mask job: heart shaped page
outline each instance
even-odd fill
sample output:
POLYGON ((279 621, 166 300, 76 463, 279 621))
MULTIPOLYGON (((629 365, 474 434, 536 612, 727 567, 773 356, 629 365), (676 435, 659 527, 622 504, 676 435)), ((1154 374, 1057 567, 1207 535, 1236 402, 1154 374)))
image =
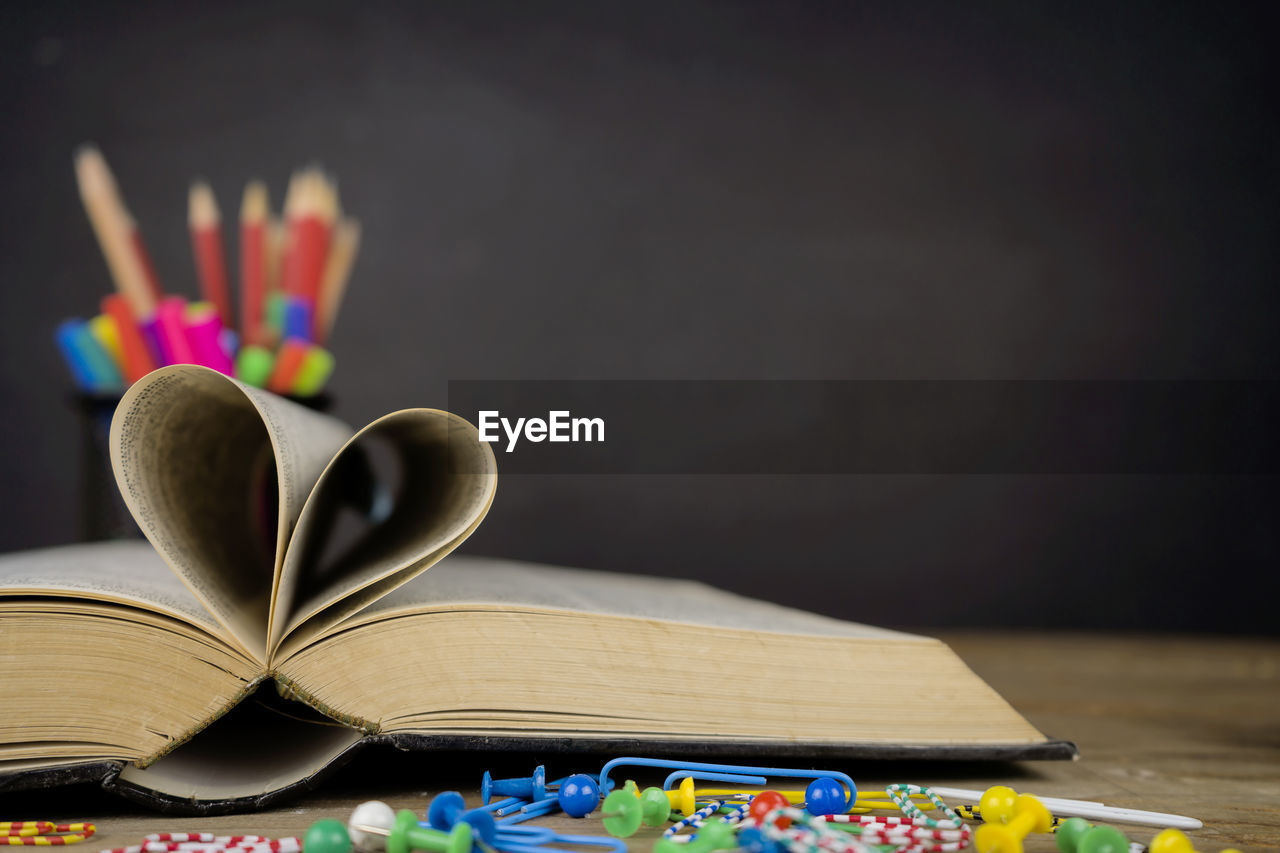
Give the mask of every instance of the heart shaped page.
POLYGON ((420 574, 463 542, 486 515, 496 489, 496 461, 489 445, 480 441, 476 428, 461 417, 434 409, 410 409, 389 414, 361 430, 339 452, 321 476, 299 518, 279 576, 269 640, 274 663, 306 644, 311 638, 420 574))
POLYGON ((289 536, 324 468, 353 432, 345 424, 197 365, 175 365, 155 371, 135 383, 123 396, 111 424, 110 450, 117 483, 130 510, 146 537, 246 654, 266 664, 268 620, 289 536))

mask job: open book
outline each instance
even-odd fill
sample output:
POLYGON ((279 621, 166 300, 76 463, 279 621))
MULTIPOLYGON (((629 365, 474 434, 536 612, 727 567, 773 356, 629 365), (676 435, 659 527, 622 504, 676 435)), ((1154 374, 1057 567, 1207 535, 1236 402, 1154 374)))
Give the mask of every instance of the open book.
POLYGON ((179 365, 156 371, 133 385, 118 406, 111 433, 112 464, 125 501, 149 541, 77 545, 0 557, 0 790, 90 780, 159 807, 205 813, 263 806, 316 779, 364 744, 383 742, 406 748, 520 749, 793 757, 1065 758, 1076 754, 1072 744, 1046 739, 937 640, 835 620, 740 597, 693 583, 448 555, 479 525, 496 493, 495 457, 470 423, 447 412, 415 408, 390 414, 359 430, 199 366, 179 365))

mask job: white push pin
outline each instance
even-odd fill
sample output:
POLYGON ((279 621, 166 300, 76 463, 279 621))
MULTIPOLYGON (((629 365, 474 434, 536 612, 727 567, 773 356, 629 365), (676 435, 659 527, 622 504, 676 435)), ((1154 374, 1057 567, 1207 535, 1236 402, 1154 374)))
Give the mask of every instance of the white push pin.
POLYGON ((383 801, 368 801, 356 807, 352 814, 348 823, 348 831, 355 850, 361 853, 376 853, 385 849, 386 834, 377 834, 366 831, 363 827, 376 827, 389 833, 395 824, 396 816, 395 811, 383 801))

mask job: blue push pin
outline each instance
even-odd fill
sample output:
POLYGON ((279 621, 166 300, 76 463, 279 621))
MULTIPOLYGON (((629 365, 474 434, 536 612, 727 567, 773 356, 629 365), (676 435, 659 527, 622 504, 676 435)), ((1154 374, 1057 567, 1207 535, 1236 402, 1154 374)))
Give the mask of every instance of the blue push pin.
POLYGON ((805 797, 805 809, 815 816, 833 815, 843 813, 846 809, 846 797, 844 789, 833 777, 819 777, 811 782, 807 787, 805 797))
POLYGON ((449 833, 459 821, 471 825, 474 836, 491 845, 496 837, 496 823, 492 814, 484 809, 466 810, 464 797, 458 792, 450 791, 438 795, 430 802, 427 815, 427 823, 431 828, 449 833))
POLYGON ((481 792, 482 803, 488 804, 492 795, 507 797, 517 797, 524 800, 535 801, 546 799, 545 776, 544 766, 538 765, 531 777, 493 780, 489 772, 485 771, 482 779, 481 792))
POLYGON ((577 818, 587 817, 599 804, 600 788, 596 781, 586 774, 575 774, 568 777, 560 784, 557 796, 558 803, 562 811, 572 817, 577 818))
POLYGON ((757 827, 747 827, 739 831, 737 837, 738 847, 750 853, 781 853, 781 848, 779 844, 765 836, 763 832, 757 827))

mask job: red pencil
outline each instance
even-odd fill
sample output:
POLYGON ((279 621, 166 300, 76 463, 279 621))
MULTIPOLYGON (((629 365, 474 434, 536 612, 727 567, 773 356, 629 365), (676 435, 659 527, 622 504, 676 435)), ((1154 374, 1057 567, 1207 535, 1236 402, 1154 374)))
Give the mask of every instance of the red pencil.
POLYGON ((118 329, 123 363, 123 372, 127 382, 132 383, 156 368, 155 361, 143 337, 127 300, 123 295, 118 293, 105 296, 101 303, 102 312, 112 317, 118 329))
POLYGON ((130 240, 133 250, 137 257, 143 271, 146 283, 154 300, 159 301, 164 297, 163 290, 154 267, 142 238, 141 232, 134 221, 129 217, 131 231, 130 240))
POLYGON ((296 177, 296 190, 291 186, 292 209, 286 208, 289 246, 286 257, 284 290, 286 294, 301 298, 314 305, 318 297, 329 249, 332 226, 337 210, 336 192, 319 170, 311 169, 296 177))
POLYGON ((241 271, 241 324, 240 333, 245 344, 263 345, 267 340, 263 324, 263 308, 265 303, 268 271, 267 220, 269 205, 267 188, 262 182, 253 181, 246 186, 241 209, 241 236, 240 249, 241 271))
POLYGON ((203 298, 214 305, 224 327, 233 329, 233 318, 222 239, 221 218, 212 190, 207 183, 197 182, 190 188, 189 201, 189 225, 197 273, 203 298))

